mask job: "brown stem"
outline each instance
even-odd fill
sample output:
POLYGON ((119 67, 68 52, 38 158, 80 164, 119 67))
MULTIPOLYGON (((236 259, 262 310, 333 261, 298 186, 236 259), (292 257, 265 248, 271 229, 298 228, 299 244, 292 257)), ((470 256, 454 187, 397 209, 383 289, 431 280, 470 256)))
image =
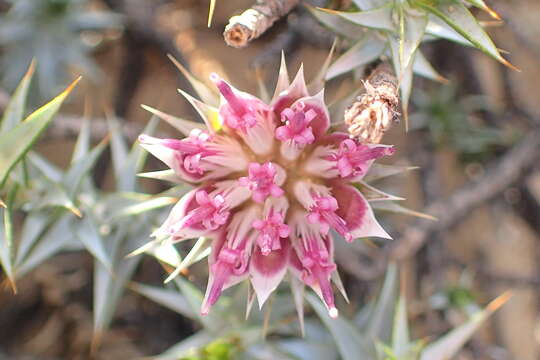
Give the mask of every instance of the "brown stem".
POLYGON ((257 38, 272 26, 274 22, 288 13, 301 1, 299 0, 258 0, 256 4, 238 16, 232 16, 224 32, 224 38, 227 44, 234 47, 239 48, 245 47, 251 40, 257 38))
POLYGON ((446 230, 455 224, 477 207, 501 193, 512 184, 522 179, 533 166, 540 155, 540 128, 534 128, 523 140, 500 159, 495 166, 490 169, 480 181, 467 184, 454 193, 450 198, 436 201, 426 208, 425 212, 435 216, 440 220, 435 222, 419 221, 407 229, 396 246, 391 249, 390 258, 400 260, 407 258, 415 254, 425 243, 433 233, 446 230))

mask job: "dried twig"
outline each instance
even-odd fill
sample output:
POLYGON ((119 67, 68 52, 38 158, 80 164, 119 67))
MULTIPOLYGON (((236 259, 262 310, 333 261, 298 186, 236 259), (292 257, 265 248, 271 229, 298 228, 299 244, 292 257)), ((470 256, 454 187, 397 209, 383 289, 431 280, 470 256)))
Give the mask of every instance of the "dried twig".
POLYGON ((397 121, 399 113, 397 111, 399 99, 397 78, 393 75, 391 67, 387 64, 380 64, 372 73, 364 83, 366 90, 346 111, 344 117, 344 121, 348 126, 348 130, 351 136, 356 138, 362 142, 375 144, 380 142, 385 132, 397 121))
POLYGON ((225 27, 224 36, 225 40, 228 45, 239 48, 246 46, 252 40, 257 38, 272 26, 274 22, 288 13, 298 4, 300 0, 258 0, 256 4, 238 16, 234 16, 229 20, 229 24, 225 27))
POLYGON ((526 175, 540 155, 540 128, 535 128, 517 145, 501 158, 496 160, 497 164, 489 170, 480 181, 467 184, 453 194, 449 199, 439 200, 428 206, 424 211, 440 219, 436 222, 427 222, 422 220, 409 227, 390 252, 390 257, 395 260, 400 260, 414 255, 425 243, 434 232, 446 230, 455 224, 472 210, 501 193, 512 184, 520 180, 526 175))

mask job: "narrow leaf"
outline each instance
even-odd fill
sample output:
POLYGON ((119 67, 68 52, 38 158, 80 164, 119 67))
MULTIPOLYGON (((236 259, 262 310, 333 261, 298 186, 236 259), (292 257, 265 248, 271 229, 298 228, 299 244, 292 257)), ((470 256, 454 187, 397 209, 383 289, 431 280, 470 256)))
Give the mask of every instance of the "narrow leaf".
MULTIPOLYGON (((177 60, 173 56, 169 54, 168 57, 173 63, 187 79, 195 90, 202 101, 208 104, 213 106, 217 106, 219 102, 219 98, 218 94, 201 81, 194 76, 177 60)), ((213 2, 214 0, 210 0, 213 2)))
POLYGON ((483 310, 471 316, 471 318, 464 324, 452 330, 447 334, 433 343, 429 344, 422 353, 421 360, 445 360, 453 358, 456 354, 473 335, 493 312, 494 312, 508 301, 511 296, 510 293, 504 293, 493 301, 483 310))
POLYGON ((190 251, 184 258, 174 271, 169 275, 165 281, 167 283, 174 279, 179 274, 184 270, 194 263, 198 262, 206 257, 210 254, 210 249, 211 243, 208 238, 204 237, 200 237, 190 251))
POLYGON ((339 16, 355 24, 370 28, 381 30, 395 31, 396 27, 392 19, 393 6, 389 5, 384 6, 376 9, 366 11, 352 12, 339 11, 328 9, 318 8, 320 10, 333 15, 339 16))
POLYGON ((371 36, 368 36, 361 40, 341 56, 330 66, 326 75, 326 79, 328 80, 350 71, 358 68, 373 61, 378 58, 379 58, 385 47, 384 43, 375 37, 371 36))
POLYGON ((2 117, 0 133, 3 133, 12 129, 19 123, 21 122, 24 116, 26 100, 31 81, 35 70, 35 61, 32 61, 28 69, 7 105, 2 117))
POLYGON ((515 70, 518 70, 505 59, 501 55, 499 51, 490 38, 467 8, 460 2, 455 1, 449 2, 439 2, 435 5, 431 2, 423 0, 417 2, 418 5, 442 19, 457 32, 472 43, 475 47, 494 58, 505 65, 515 70))
POLYGON ((431 215, 409 209, 394 202, 376 202, 371 204, 374 210, 387 211, 406 215, 418 217, 434 221, 437 221, 437 218, 431 215))
POLYGON ((335 341, 342 360, 373 359, 373 350, 369 351, 366 341, 354 326, 342 317, 339 317, 335 319, 330 318, 327 310, 318 298, 311 294, 307 294, 306 298, 319 317, 330 332, 335 341))
POLYGON ((3 185, 10 171, 23 157, 29 150, 43 131, 47 128, 56 113, 67 96, 73 90, 80 78, 72 83, 67 89, 51 101, 33 113, 24 121, 16 126, 8 132, 0 134, 0 187, 3 185))
POLYGON ((342 17, 326 11, 320 8, 315 8, 306 4, 305 5, 315 18, 319 20, 323 25, 329 28, 332 32, 343 36, 351 39, 358 40, 365 36, 364 32, 360 30, 359 26, 342 17))
POLYGON ((177 291, 151 286, 133 282, 129 286, 130 289, 165 307, 179 314, 194 320, 196 320, 196 315, 188 303, 184 296, 177 291))

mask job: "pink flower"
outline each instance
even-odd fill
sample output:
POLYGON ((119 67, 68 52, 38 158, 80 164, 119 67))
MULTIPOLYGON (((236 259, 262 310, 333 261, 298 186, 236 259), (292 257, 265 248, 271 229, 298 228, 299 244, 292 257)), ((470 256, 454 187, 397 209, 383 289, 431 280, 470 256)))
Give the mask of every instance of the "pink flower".
POLYGON ((200 103, 196 103, 208 126, 206 131, 184 120, 180 128, 185 132, 190 126, 194 129, 182 140, 158 139, 142 134, 139 139, 142 145, 170 167, 178 179, 196 184, 196 188, 182 197, 165 222, 153 235, 158 238, 171 238, 176 241, 202 236, 213 238, 212 251, 209 259, 210 275, 201 313, 207 314, 224 289, 248 278, 251 283, 261 306, 282 281, 287 272, 319 294, 333 317, 337 316, 332 286, 336 268, 333 258, 332 230, 349 242, 362 237, 391 238, 378 223, 368 202, 356 185, 368 171, 374 160, 394 152, 391 146, 361 144, 344 133, 331 131, 329 115, 322 91, 312 96, 308 93, 301 69, 291 85, 286 76, 286 69, 282 68, 274 99, 268 104, 251 95, 238 91, 214 73, 211 78, 222 96, 218 109, 200 103))

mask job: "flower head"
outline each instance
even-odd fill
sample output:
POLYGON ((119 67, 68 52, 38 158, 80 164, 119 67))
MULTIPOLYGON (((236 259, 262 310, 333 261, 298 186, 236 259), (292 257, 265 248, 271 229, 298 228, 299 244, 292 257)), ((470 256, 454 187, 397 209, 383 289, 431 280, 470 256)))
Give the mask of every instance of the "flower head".
POLYGON ((333 234, 350 242, 357 238, 372 236, 390 238, 376 220, 368 202, 357 186, 377 158, 394 153, 391 146, 362 144, 343 133, 332 130, 322 91, 312 96, 308 93, 301 69, 290 85, 283 68, 274 99, 268 105, 253 96, 237 90, 215 74, 210 77, 221 94, 221 104, 213 112, 219 121, 207 120, 208 132, 196 127, 184 140, 158 139, 143 135, 139 138, 142 145, 166 163, 180 179, 195 184, 196 188, 182 197, 162 226, 153 235, 157 237, 171 237, 176 241, 201 236, 213 238, 212 250, 209 260, 210 277, 202 309, 203 314, 207 314, 224 289, 246 279, 251 282, 261 306, 280 283, 287 272, 319 294, 333 317, 337 316, 332 286, 336 268, 333 258, 333 234))

